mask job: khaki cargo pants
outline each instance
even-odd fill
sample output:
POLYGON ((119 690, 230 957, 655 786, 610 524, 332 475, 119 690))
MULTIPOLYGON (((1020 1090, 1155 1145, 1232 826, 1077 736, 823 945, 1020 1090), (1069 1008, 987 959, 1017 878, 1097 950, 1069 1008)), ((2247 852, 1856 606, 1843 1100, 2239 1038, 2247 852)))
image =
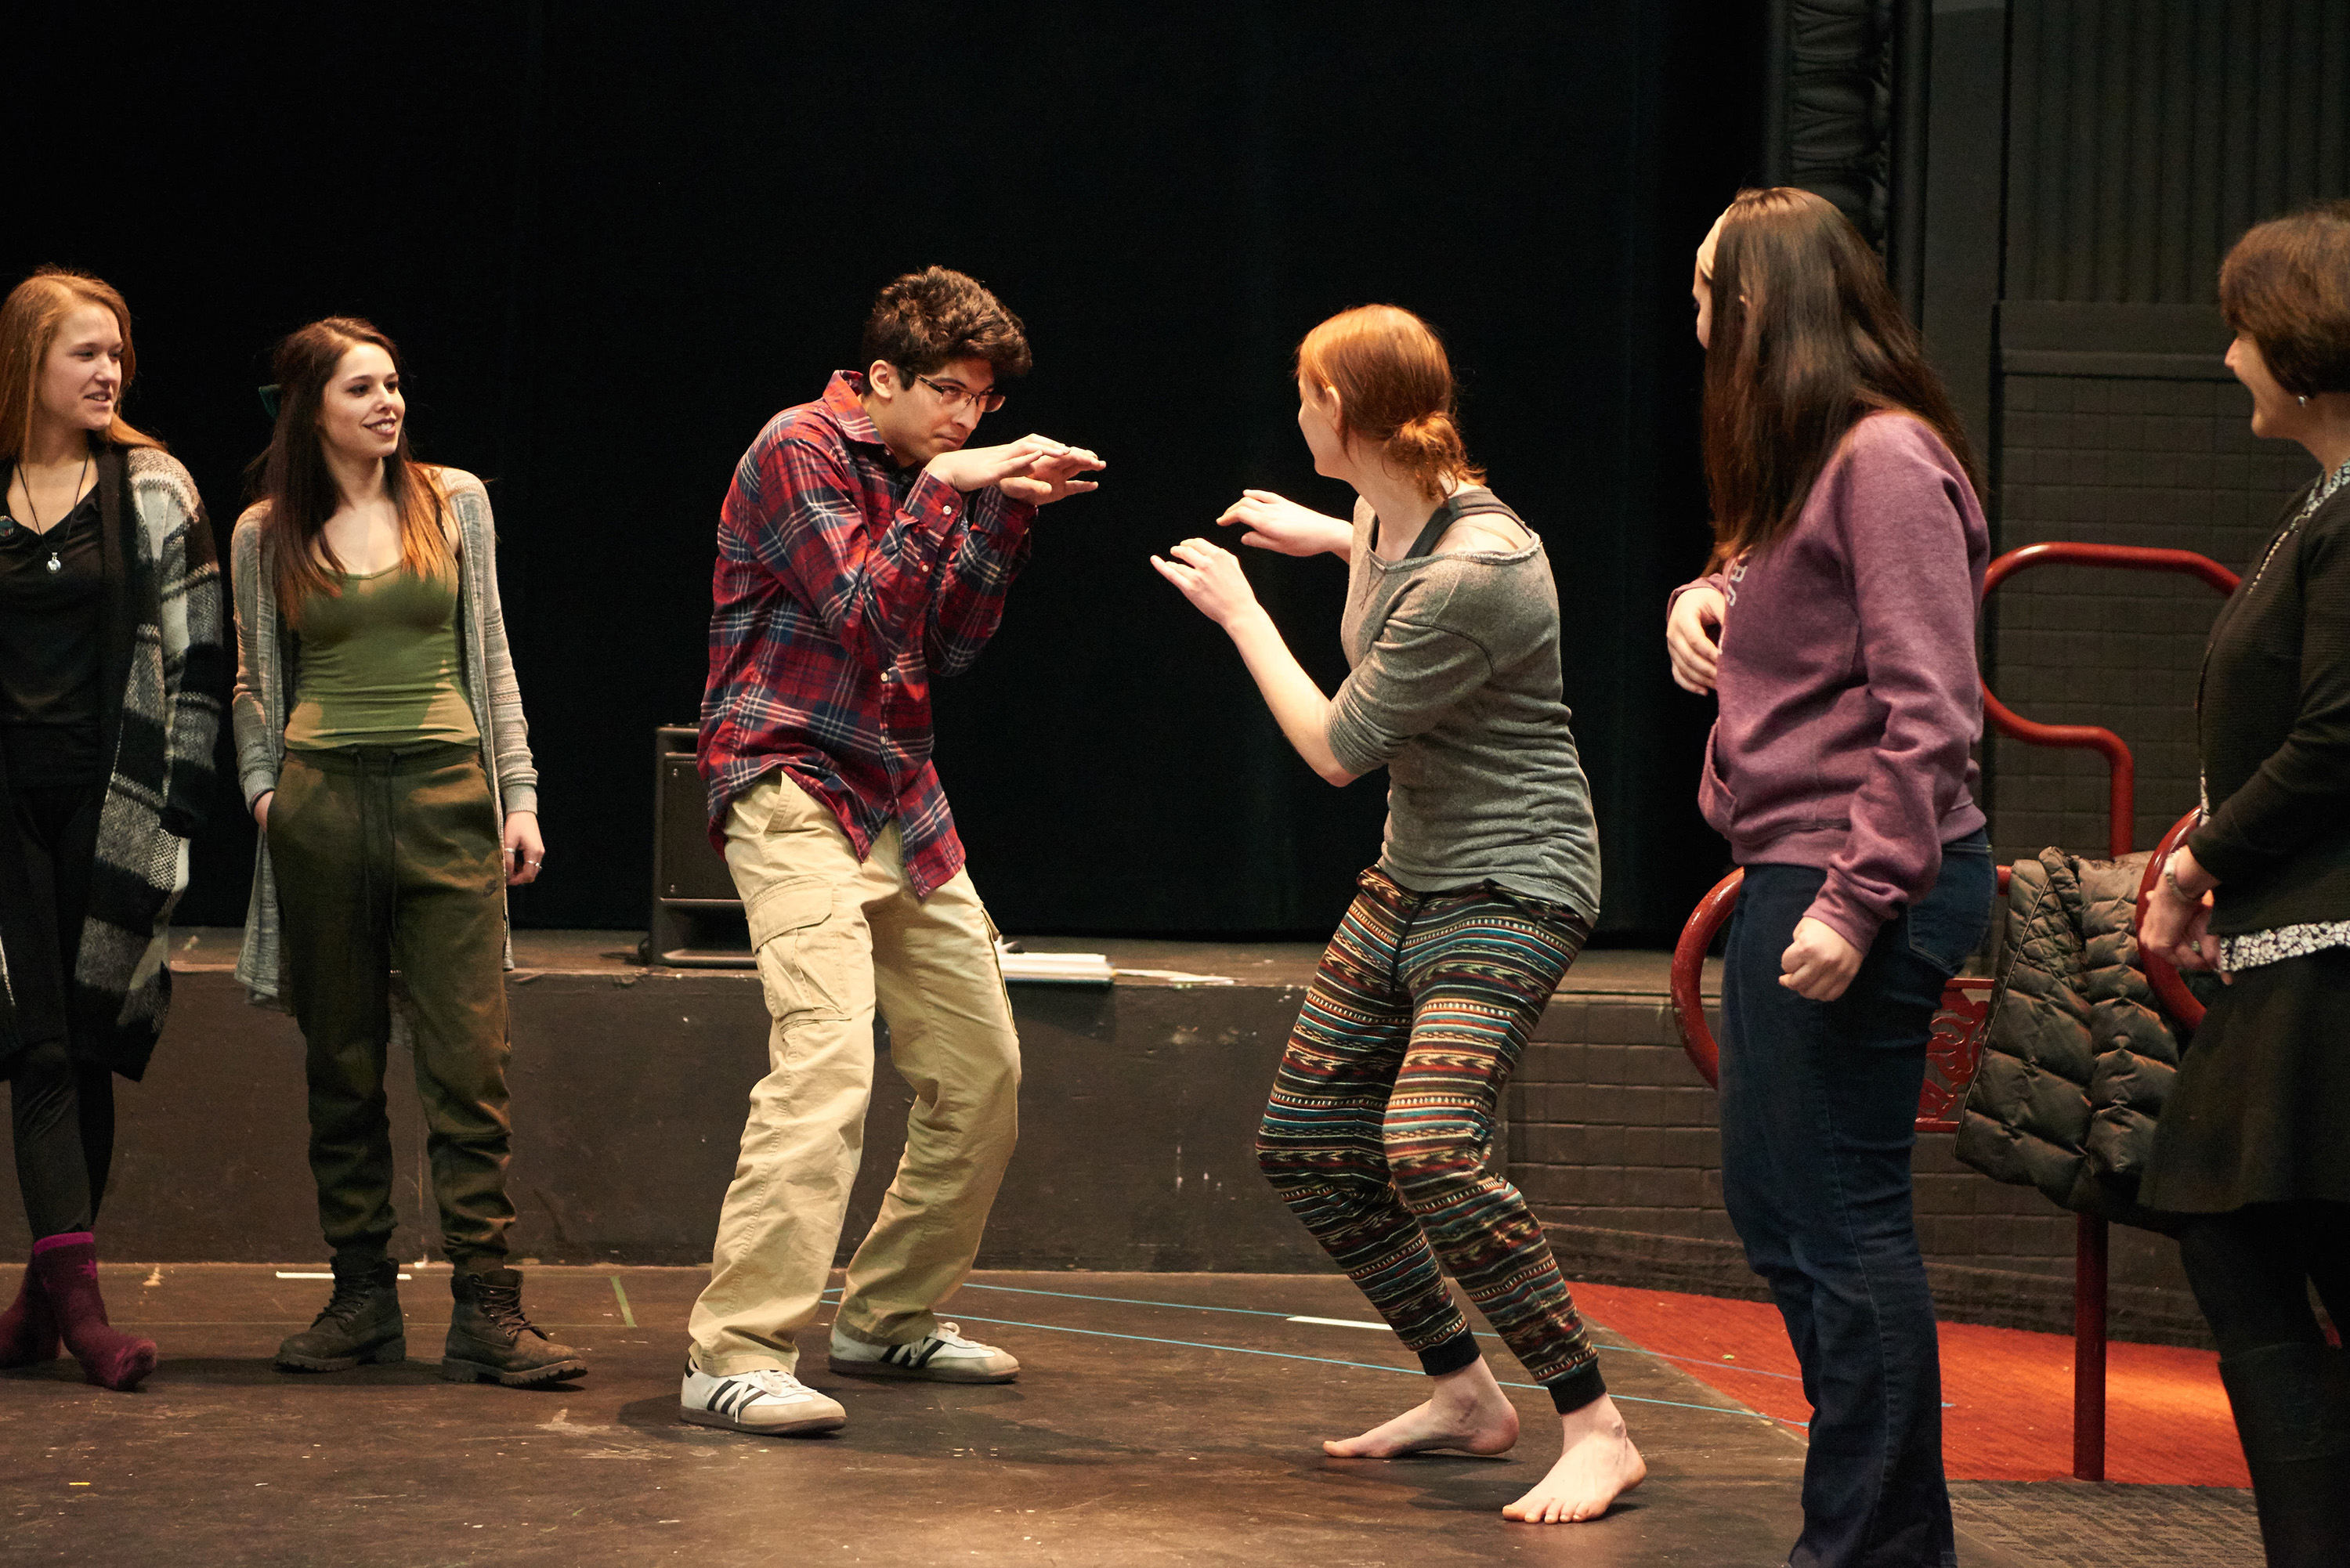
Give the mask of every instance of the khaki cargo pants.
POLYGON ((879 1345, 919 1340, 937 1326, 931 1308, 966 1277, 1016 1137, 1019 1048, 987 917, 966 871, 917 900, 903 871, 899 826, 889 824, 861 864, 830 810, 779 774, 737 797, 725 822, 727 864, 746 909, 771 1023, 768 1074, 754 1087, 736 1171, 723 1201, 710 1281, 689 1322, 694 1365, 713 1376, 796 1366, 794 1334, 817 1315, 858 1166, 875 1061, 872 1023, 877 1004, 889 1029, 891 1063, 915 1092, 903 1156, 874 1225, 853 1257, 836 1323, 849 1336, 879 1345))

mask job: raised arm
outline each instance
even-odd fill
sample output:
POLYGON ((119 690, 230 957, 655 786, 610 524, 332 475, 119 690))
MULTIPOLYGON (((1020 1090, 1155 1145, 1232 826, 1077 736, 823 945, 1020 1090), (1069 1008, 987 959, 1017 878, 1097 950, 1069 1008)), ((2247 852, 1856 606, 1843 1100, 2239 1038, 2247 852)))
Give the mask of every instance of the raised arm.
POLYGON ((1352 522, 1319 514, 1269 491, 1249 489, 1216 520, 1219 525, 1244 527, 1241 544, 1295 556, 1332 554, 1343 561, 1350 560, 1354 528, 1352 522))
POLYGON ((970 489, 962 526, 949 535, 926 628, 925 649, 931 672, 950 676, 967 671, 1000 623, 1008 587, 1029 557, 1031 524, 1042 506, 1098 489, 1097 481, 1085 477, 1107 466, 1097 453, 1034 433, 1008 445, 942 454, 931 462, 933 472, 943 470, 970 489))
POLYGON ((1352 775, 1359 775, 1388 763, 1409 741, 1432 728, 1464 698, 1490 680, 1493 668, 1486 649, 1471 638, 1444 627, 1413 620, 1408 603, 1389 614, 1370 650, 1355 667, 1333 701, 1328 731, 1332 751, 1352 775))
POLYGON ((887 669, 922 627, 940 547, 966 500, 952 485, 927 471, 917 476, 904 501, 877 537, 868 534, 845 455, 812 439, 788 435, 756 446, 742 462, 723 506, 721 547, 754 558, 791 589, 834 639, 869 669, 887 669))
POLYGON ((972 493, 962 524, 949 535, 925 631, 925 650, 929 670, 937 676, 956 676, 969 670, 1000 625, 1009 587, 1028 559, 1032 549, 1031 526, 1037 508, 992 489, 972 493))
POLYGON ((1317 775, 1336 787, 1350 784, 1360 774, 1342 763, 1331 744, 1332 703, 1303 670, 1254 596, 1234 556, 1196 537, 1171 547, 1169 559, 1152 556, 1152 566, 1232 639, 1283 733, 1317 775))

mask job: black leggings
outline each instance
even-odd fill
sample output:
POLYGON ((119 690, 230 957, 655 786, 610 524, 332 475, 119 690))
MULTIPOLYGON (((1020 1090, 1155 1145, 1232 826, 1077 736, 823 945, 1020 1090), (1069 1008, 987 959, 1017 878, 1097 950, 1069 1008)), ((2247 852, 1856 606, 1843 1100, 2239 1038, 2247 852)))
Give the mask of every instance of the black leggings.
POLYGON ((90 1231, 104 1193, 113 1151, 115 1126, 112 1073, 103 1066, 75 1066, 65 1041, 52 1040, 25 1048, 13 1072, 12 1118, 16 1171, 31 1231, 35 1239, 90 1231))
MULTIPOLYGON (((37 978, 53 1005, 19 1013, 36 1037, 27 1040, 12 1067, 12 1126, 16 1172, 34 1239, 90 1230, 106 1187, 115 1137, 113 1086, 109 1069, 77 1061, 70 1044, 71 981, 88 901, 102 791, 93 787, 17 787, 7 801, 26 857, 36 926, 54 933, 56 971, 37 978)), ((25 966, 36 973, 47 965, 35 961, 25 966)))
POLYGON ((2181 1258, 2195 1296, 2225 1358, 2280 1344, 2324 1344, 2324 1334, 2307 1300, 2312 1282, 2338 1332, 2350 1333, 2350 1204, 2315 1200, 2256 1205, 2198 1218, 2180 1235, 2181 1258))

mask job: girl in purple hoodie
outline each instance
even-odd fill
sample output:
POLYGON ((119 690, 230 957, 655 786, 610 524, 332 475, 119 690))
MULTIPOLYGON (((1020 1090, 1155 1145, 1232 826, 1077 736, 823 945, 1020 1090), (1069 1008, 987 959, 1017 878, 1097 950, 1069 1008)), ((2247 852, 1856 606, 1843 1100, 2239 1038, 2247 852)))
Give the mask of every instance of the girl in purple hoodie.
POLYGON ((1753 1268, 1771 1283, 1814 1406, 1804 1484, 1804 1528, 1790 1563, 1891 1568, 1956 1562, 1940 1452, 1938 1337, 1911 1208, 1910 1153, 1931 1021, 1945 984, 1983 937, 1995 885, 1970 753, 1981 730, 1974 628, 1989 543, 1964 435, 1866 244, 1833 205, 1812 192, 1784 188, 1742 192, 1699 250, 1693 288, 1706 362, 1704 445, 1717 535, 1711 574, 1673 596, 1666 640, 1679 684, 1720 698, 1699 798, 1746 873, 1727 941, 1720 1084, 1724 1200, 1753 1268))

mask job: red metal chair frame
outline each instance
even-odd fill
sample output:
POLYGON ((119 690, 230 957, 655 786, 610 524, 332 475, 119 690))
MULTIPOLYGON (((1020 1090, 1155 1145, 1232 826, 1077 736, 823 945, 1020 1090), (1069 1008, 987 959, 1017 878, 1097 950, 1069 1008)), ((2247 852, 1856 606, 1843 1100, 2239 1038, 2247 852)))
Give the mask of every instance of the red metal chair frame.
MULTIPOLYGON (((2074 1475, 2085 1480, 2103 1480, 2105 1466, 2108 1229, 2101 1218, 2082 1214, 2076 1226, 2074 1440, 2074 1475)), ((1950 981, 1933 1024, 1917 1125, 1920 1132, 1955 1132, 1960 1104, 1980 1064, 1993 979, 1961 976, 1950 981)), ((1670 1000, 1686 1051, 1709 1085, 1718 1084, 1719 1050, 1705 1016, 1700 990, 1704 957, 1733 907, 1743 871, 1731 871, 1701 898, 1680 934, 1672 962, 1670 1000)), ((2126 742, 2110 730, 2096 726, 2044 724, 2023 719, 2001 701, 1985 684, 1982 693, 1987 716, 2001 732, 2031 744, 2098 751, 2109 763, 2109 852, 2116 859, 2129 854, 2135 831, 2134 759, 2126 742)), ((2191 575, 2225 595, 2235 590, 2238 576, 2210 558, 2187 551, 2052 542, 2012 550, 1991 562, 1985 573, 1985 595, 2017 571, 2045 565, 2094 566, 2191 575)), ((2140 950, 2151 986, 2171 1014, 2191 1030, 2204 1011, 2166 959, 2140 950)), ((2140 919, 2162 863, 2195 823, 2191 811, 2168 831, 2147 867, 2137 893, 2140 919)), ((2002 867, 1998 883, 2003 895, 2010 875, 2002 867)))

